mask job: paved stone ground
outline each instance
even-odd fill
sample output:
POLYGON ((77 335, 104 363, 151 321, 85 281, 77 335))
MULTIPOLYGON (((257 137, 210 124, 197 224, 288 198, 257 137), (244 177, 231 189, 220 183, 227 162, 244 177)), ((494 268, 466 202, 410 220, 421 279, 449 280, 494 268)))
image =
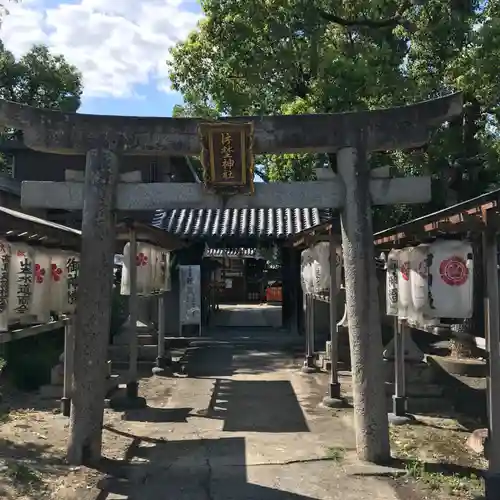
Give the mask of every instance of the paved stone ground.
POLYGON ((141 392, 148 397, 149 408, 122 415, 131 434, 147 436, 133 440, 126 453, 127 465, 110 461, 110 477, 100 482, 101 492, 98 499, 176 500, 394 500, 398 498, 390 483, 383 478, 350 476, 349 470, 354 448, 354 436, 351 428, 338 413, 319 406, 324 390, 320 382, 325 377, 320 375, 302 375, 297 370, 299 361, 289 354, 239 349, 229 346, 204 346, 194 350, 189 366, 189 378, 147 380, 144 385, 157 388, 151 397, 141 387, 141 392), (161 392, 162 385, 169 388, 161 392))

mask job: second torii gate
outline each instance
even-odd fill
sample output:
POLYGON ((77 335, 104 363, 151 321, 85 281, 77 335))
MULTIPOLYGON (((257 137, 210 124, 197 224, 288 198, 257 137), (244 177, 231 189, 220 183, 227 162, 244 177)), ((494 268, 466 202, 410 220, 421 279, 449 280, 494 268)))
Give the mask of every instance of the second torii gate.
POLYGON ((200 155, 201 147, 197 119, 146 118, 87 115, 36 109, 6 101, 0 101, 0 125, 23 130, 25 144, 33 149, 55 153, 87 155, 85 183, 24 182, 22 188, 22 205, 31 208, 83 209, 81 270, 76 325, 76 347, 75 394, 72 404, 71 436, 67 459, 74 464, 101 457, 104 395, 103 384, 108 336, 110 301, 109 287, 101 286, 104 280, 111 282, 115 211, 169 209, 179 207, 228 208, 245 207, 272 208, 331 208, 340 209, 351 350, 357 451, 360 459, 382 463, 391 459, 386 404, 382 373, 382 343, 373 247, 371 204, 420 203, 430 201, 430 178, 371 179, 368 162, 369 152, 419 147, 427 142, 430 130, 462 112, 462 96, 457 94, 404 107, 353 113, 229 118, 229 122, 254 123, 254 153, 289 153, 308 152, 337 154, 337 177, 331 180, 300 183, 257 184, 253 197, 238 195, 226 200, 204 191, 201 185, 176 183, 124 184, 118 182, 120 155, 200 155))

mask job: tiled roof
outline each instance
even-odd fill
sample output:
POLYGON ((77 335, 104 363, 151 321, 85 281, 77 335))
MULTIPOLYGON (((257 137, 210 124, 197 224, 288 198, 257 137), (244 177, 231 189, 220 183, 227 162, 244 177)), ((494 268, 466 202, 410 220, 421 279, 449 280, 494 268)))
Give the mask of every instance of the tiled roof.
POLYGON ((257 250, 256 248, 211 248, 207 247, 204 252, 204 257, 211 258, 233 257, 242 258, 253 258, 256 256, 257 250))
POLYGON ((272 239, 285 239, 326 221, 330 215, 330 210, 306 209, 251 209, 177 209, 165 212, 160 210, 155 213, 152 225, 163 229, 178 236, 188 238, 217 238, 230 237, 272 239))

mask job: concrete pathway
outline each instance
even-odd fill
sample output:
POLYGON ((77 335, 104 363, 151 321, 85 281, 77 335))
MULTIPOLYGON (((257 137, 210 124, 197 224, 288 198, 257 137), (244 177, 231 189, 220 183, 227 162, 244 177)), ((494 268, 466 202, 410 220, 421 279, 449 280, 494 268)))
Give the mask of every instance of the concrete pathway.
POLYGON ((141 387, 141 393, 148 398, 149 408, 122 414, 131 434, 145 436, 134 440, 127 453, 126 473, 117 474, 102 482, 100 499, 175 500, 394 500, 398 498, 389 482, 381 478, 348 475, 354 448, 354 436, 351 428, 339 414, 319 406, 324 390, 322 383, 324 375, 303 376, 297 369, 299 361, 288 354, 219 346, 201 346, 193 351, 189 366, 189 378, 166 379, 158 378, 145 381, 141 387))

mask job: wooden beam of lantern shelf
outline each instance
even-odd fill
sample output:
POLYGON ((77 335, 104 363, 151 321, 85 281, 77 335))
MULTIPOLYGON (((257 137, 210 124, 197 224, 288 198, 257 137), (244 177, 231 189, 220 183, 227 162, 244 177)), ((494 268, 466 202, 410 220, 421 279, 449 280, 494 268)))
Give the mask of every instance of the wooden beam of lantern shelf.
POLYGON ((216 123, 208 122, 199 124, 198 129, 202 148, 201 159, 204 171, 204 184, 208 190, 219 194, 229 196, 237 194, 253 194, 254 188, 253 182, 254 172, 253 139, 254 128, 252 123, 216 123))

